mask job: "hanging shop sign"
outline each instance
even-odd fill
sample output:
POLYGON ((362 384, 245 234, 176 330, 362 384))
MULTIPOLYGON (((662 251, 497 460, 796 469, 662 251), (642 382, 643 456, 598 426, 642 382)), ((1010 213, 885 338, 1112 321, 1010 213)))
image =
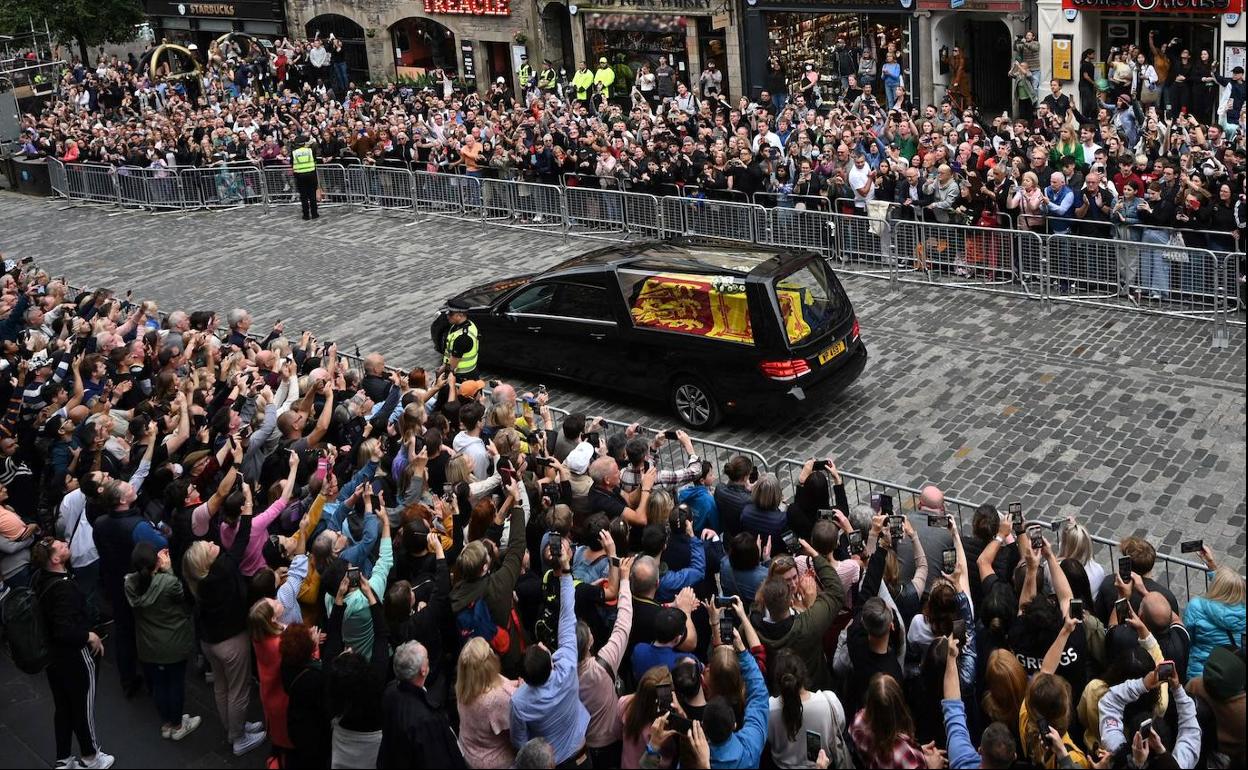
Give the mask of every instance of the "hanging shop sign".
POLYGON ((263 0, 238 0, 234 2, 170 2, 166 0, 149 0, 143 5, 148 16, 159 17, 211 18, 249 19, 256 20, 273 20, 282 18, 274 3, 263 0))
POLYGON ((425 9, 427 13, 454 15, 493 16, 511 16, 511 0, 425 0, 425 9))
POLYGON ((918 0, 918 9, 930 11, 946 10, 981 11, 1000 13, 1017 13, 1023 11, 1023 0, 918 0))
MULTIPOLYGON (((885 10, 905 10, 912 7, 914 0, 850 0, 846 2, 836 2, 836 0, 758 0, 750 5, 765 7, 770 10, 787 10, 801 12, 843 12, 885 10)), ((950 0, 944 0, 937 5, 943 9, 948 9, 950 0)))
POLYGON ((1072 75, 1073 35, 1057 34, 1052 37, 1052 78, 1062 82, 1071 82, 1072 75))
POLYGON ((1157 14, 1186 13, 1208 15, 1217 15, 1231 13, 1242 13, 1244 0, 1062 0, 1062 7, 1067 10, 1071 9, 1098 12, 1153 13, 1157 14))
POLYGON ((475 60, 472 42, 465 42, 461 44, 462 69, 464 82, 473 83, 476 81, 475 67, 475 60))

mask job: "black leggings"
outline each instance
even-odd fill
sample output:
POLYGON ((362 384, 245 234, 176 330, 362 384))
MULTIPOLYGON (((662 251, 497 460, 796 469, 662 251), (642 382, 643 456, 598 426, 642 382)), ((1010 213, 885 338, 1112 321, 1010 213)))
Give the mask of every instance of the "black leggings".
POLYGON ((62 759, 72 756, 72 737, 76 735, 79 747, 78 756, 87 757, 95 756, 98 746, 95 730, 95 703, 97 672, 96 662, 89 647, 84 646, 78 653, 56 653, 46 671, 54 702, 54 724, 57 758, 62 759))

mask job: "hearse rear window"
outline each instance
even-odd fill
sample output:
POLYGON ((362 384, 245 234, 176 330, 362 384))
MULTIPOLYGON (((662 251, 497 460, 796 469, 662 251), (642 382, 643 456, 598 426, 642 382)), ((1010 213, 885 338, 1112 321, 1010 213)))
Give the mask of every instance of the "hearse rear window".
POLYGON ((754 341, 745 285, 737 275, 704 275, 679 272, 646 272, 623 269, 617 272, 634 327, 716 339, 744 345, 753 345, 754 341))

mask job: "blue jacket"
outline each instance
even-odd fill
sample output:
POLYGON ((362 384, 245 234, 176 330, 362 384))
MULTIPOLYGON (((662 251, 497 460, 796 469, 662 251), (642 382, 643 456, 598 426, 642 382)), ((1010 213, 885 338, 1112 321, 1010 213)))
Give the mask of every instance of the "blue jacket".
POLYGON ((668 570, 661 575, 655 597, 658 602, 671 602, 682 588, 693 586, 701 582, 706 576, 706 568, 704 546, 703 542, 696 534, 689 542, 690 554, 690 566, 679 570, 668 570))
MULTIPOLYGON (((1054 190, 1051 185, 1044 189, 1044 193, 1049 202, 1048 210, 1050 215, 1061 218, 1070 218, 1075 207, 1075 193, 1069 186, 1064 186, 1058 190, 1054 190)), ((1052 224, 1052 233, 1068 233, 1070 229, 1070 222, 1056 222, 1052 224)))
POLYGON ((1198 596, 1189 602, 1184 613, 1183 622, 1189 632, 1191 639, 1187 671, 1189 678, 1202 676, 1204 663, 1214 648, 1233 642, 1238 645, 1245 628, 1245 604, 1232 605, 1211 600, 1203 596, 1198 596))
POLYGON ((964 702, 960 699, 942 699, 941 704, 946 729, 948 765, 951 770, 959 770, 963 768, 978 769, 981 765, 981 758, 972 743, 967 723, 964 702))
POLYGON ((687 504, 693 516, 693 526, 695 537, 700 537, 702 530, 708 528, 720 532, 719 515, 712 490, 701 484, 694 484, 683 487, 677 491, 677 503, 687 504))
POLYGON ((747 699, 742 729, 731 734, 725 742, 710 746, 711 768, 758 768, 766 740, 769 714, 769 696, 763 677, 753 656, 747 651, 738 652, 738 659, 747 689, 747 699))

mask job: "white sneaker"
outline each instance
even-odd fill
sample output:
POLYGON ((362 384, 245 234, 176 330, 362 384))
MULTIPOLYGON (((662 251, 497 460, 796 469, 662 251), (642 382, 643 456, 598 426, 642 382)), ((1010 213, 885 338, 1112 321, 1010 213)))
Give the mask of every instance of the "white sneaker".
POLYGON ((234 742, 232 746, 234 755, 240 757, 246 754, 264 742, 267 736, 264 732, 257 733, 245 732, 244 736, 238 740, 234 742))
POLYGON ((73 770, 80 767, 79 761, 76 756, 71 755, 70 757, 56 760, 55 766, 56 770, 73 770))
POLYGON ((162 739, 170 739, 171 735, 175 728, 170 727, 162 725, 161 730, 161 735, 162 739))
POLYGON ((199 716, 192 716, 188 714, 184 714, 182 718, 182 722, 179 727, 171 731, 170 738, 175 741, 180 741, 199 727, 203 719, 199 716))
POLYGON ((245 733, 265 733, 265 724, 261 721, 256 721, 254 722, 245 722, 244 729, 245 733))
POLYGON ((112 767, 115 761, 115 757, 102 751, 97 749, 97 752, 91 761, 87 761, 81 758, 78 759, 77 767, 104 770, 112 767))

